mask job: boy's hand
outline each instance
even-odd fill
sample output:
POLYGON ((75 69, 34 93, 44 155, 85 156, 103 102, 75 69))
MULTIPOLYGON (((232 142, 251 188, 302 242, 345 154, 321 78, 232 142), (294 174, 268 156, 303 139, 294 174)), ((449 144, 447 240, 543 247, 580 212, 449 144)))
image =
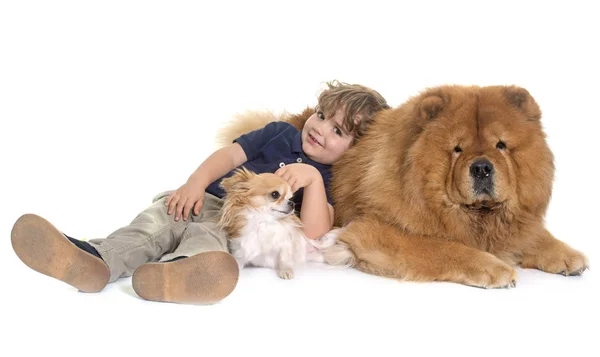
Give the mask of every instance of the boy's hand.
POLYGON ((275 175, 279 176, 286 180, 290 185, 292 187, 292 191, 295 192, 299 189, 307 186, 311 184, 317 180, 322 179, 320 172, 314 167, 310 165, 301 163, 293 163, 285 166, 279 169, 275 173, 275 175))
POLYGON ((183 214, 184 221, 188 219, 192 206, 194 210, 194 215, 198 215, 203 204, 204 196, 204 191, 203 186, 188 182, 169 195, 165 203, 168 208, 167 214, 171 215, 175 211, 175 221, 178 221, 183 214))

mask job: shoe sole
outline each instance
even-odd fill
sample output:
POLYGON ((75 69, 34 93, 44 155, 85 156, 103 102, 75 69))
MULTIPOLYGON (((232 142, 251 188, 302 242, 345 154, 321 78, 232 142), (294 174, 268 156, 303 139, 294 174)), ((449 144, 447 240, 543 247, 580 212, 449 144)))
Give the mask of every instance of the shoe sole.
POLYGON ((108 267, 102 260, 84 251, 72 243, 57 229, 51 223, 39 216, 32 214, 25 214, 18 219, 14 225, 11 234, 11 243, 16 254, 27 266, 36 271, 64 282, 83 292, 99 292, 107 285, 110 275, 108 267))
POLYGON ((219 251, 209 251, 187 258, 165 263, 148 263, 136 268, 132 278, 132 284, 136 293, 144 299, 153 301, 195 304, 213 304, 227 297, 234 289, 237 284, 239 276, 239 267, 234 257, 228 253, 219 251))

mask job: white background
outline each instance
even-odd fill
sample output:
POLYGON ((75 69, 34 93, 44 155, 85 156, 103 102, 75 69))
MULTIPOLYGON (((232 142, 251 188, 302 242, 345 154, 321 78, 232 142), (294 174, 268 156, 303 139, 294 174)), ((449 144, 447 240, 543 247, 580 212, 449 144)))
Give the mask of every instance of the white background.
POLYGON ((153 355, 338 355, 352 353, 363 356, 398 355, 505 356, 598 356, 598 227, 600 194, 598 188, 599 87, 598 14, 590 2, 410 2, 351 1, 333 2, 221 1, 20 1, 0 2, 0 184, 4 192, 0 215, 2 284, 0 298, 3 351, 12 355, 153 355), (518 287, 510 290, 484 290, 447 283, 403 283, 353 271, 334 270, 313 266, 298 270, 294 281, 283 281, 267 269, 244 269, 235 292, 213 307, 147 302, 134 295, 130 278, 121 280, 97 294, 85 294, 29 269, 13 254, 9 237, 13 222, 23 213, 39 213, 69 235, 82 238, 103 237, 129 222, 160 191, 179 187, 214 148, 214 133, 232 116, 247 109, 297 112, 314 103, 324 81, 335 79, 371 86, 396 106, 426 87, 444 84, 515 84, 528 88, 542 108, 544 124, 557 166, 553 197, 546 219, 552 234, 587 254, 593 268, 581 277, 569 278, 520 269, 518 287))

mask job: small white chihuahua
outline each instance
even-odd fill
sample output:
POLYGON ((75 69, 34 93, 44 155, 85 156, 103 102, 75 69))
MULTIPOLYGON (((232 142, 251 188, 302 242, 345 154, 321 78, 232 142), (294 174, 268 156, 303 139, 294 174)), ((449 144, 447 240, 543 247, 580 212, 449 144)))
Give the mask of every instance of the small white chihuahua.
POLYGON ((226 192, 225 200, 218 225, 228 233, 231 251, 241 268, 248 265, 275 269, 280 277, 284 279, 290 279, 294 277, 293 267, 308 261, 319 262, 324 262, 323 251, 335 245, 337 234, 328 234, 318 240, 308 239, 303 233, 301 220, 294 214, 294 203, 290 200, 292 196, 292 190, 289 184, 283 179, 271 173, 255 174, 242 167, 236 171, 233 176, 222 180, 220 185, 226 192))

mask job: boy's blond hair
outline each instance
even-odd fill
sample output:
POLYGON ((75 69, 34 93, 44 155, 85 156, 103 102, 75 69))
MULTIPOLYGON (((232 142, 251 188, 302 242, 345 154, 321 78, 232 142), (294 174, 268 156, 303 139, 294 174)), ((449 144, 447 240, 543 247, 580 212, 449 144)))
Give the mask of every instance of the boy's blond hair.
POLYGON ((319 95, 318 100, 317 111, 322 111, 325 117, 334 116, 337 110, 342 109, 344 113, 343 127, 349 132, 353 133, 355 142, 361 137, 377 112, 381 110, 390 108, 383 96, 373 89, 357 84, 349 84, 335 80, 326 83, 328 87, 319 95))

